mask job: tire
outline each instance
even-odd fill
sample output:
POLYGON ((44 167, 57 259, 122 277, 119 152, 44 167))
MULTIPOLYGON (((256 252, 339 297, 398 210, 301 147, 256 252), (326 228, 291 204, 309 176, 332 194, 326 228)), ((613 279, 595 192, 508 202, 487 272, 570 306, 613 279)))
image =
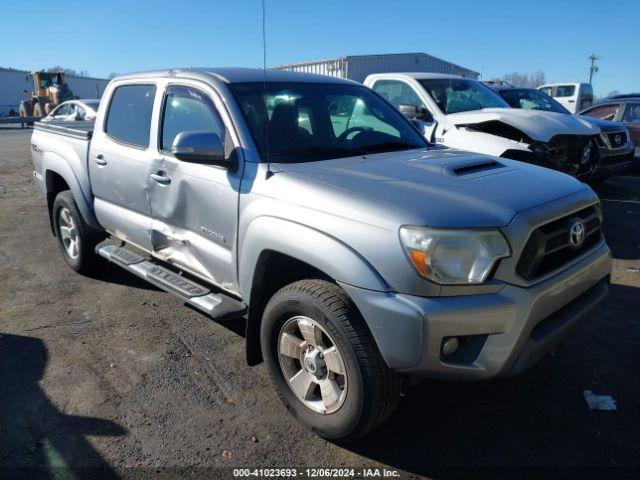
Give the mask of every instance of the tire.
POLYGON ((19 116, 21 117, 25 117, 30 116, 27 106, 23 103, 21 103, 19 107, 19 116))
POLYGON ((102 263, 101 257, 95 253, 95 246, 105 238, 105 234, 94 229, 85 222, 70 191, 63 191, 58 194, 53 202, 52 216, 55 235, 62 255, 67 264, 75 271, 84 274, 89 274, 102 263), (71 247, 75 244, 75 249, 71 247))
POLYGON ((346 442, 359 438, 383 422, 394 409, 400 396, 400 382, 398 377, 386 366, 364 321, 354 304, 340 287, 326 280, 300 280, 284 287, 269 300, 264 312, 261 327, 261 346, 270 375, 279 396, 290 413, 307 428, 324 438, 346 442), (314 348, 301 333, 300 324, 309 335, 309 323, 321 334, 314 339, 321 346, 314 348), (287 380, 298 376, 305 379, 303 388, 296 389, 308 393, 306 400, 294 392, 294 386, 287 380), (316 362, 315 350, 322 350, 323 355, 318 368, 306 364, 316 362), (306 386, 311 371, 307 367, 312 368, 319 385, 306 386), (334 345, 339 353, 329 353, 334 345), (336 358, 343 361, 338 369, 336 358), (334 373, 341 370, 345 372, 344 376, 334 373), (290 349, 284 345, 298 345, 290 349), (285 341, 287 335, 294 339, 285 341))

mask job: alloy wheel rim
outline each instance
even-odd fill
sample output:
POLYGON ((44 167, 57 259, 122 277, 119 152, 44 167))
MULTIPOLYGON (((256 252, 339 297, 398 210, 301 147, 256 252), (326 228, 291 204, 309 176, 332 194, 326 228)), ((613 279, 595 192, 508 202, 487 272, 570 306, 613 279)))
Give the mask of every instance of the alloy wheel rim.
POLYGON ((347 374, 343 358, 334 340, 320 324, 309 317, 301 316, 295 316, 285 322, 279 334, 278 341, 278 356, 281 370, 289 387, 297 398, 308 408, 318 413, 329 414, 336 412, 344 403, 347 393, 347 374))
POLYGON ((79 251, 78 238, 76 226, 69 210, 65 207, 60 209, 58 216, 58 221, 61 240, 64 248, 69 257, 73 259, 77 258, 79 255, 79 251))

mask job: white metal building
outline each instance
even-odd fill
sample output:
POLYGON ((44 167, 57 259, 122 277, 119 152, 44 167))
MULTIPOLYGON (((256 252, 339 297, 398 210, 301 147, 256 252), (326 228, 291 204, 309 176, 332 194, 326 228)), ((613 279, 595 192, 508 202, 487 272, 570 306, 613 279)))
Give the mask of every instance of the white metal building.
POLYGON ((367 75, 374 73, 399 72, 425 72, 455 74, 475 79, 479 78, 479 73, 455 64, 424 53, 402 53, 400 54, 362 55, 352 56, 347 56, 330 59, 275 66, 274 69, 294 71, 346 78, 360 82, 364 81, 367 75))
MULTIPOLYGON (((24 98, 22 92, 24 90, 33 91, 33 86, 32 81, 28 76, 28 71, 0 68, 0 117, 8 115, 11 109, 18 113, 19 102, 24 98)), ((86 99, 91 98, 100 98, 110 80, 90 77, 84 77, 66 76, 66 80, 71 90, 75 96, 86 99)))

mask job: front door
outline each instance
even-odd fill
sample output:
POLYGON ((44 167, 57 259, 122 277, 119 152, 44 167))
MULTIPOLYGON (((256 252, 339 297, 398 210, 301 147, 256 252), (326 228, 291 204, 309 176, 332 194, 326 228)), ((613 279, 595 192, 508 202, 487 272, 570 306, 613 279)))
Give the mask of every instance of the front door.
POLYGON ((119 238, 147 250, 150 249, 149 229, 151 221, 148 194, 149 168, 155 153, 149 148, 152 114, 156 91, 156 86, 151 84, 130 84, 116 87, 111 96, 108 109, 101 122, 96 126, 90 146, 89 167, 96 217, 104 228, 119 238))
POLYGON ((150 239, 154 255, 185 270, 233 292, 236 283, 235 266, 235 252, 241 167, 230 169, 224 166, 182 161, 175 158, 171 153, 172 142, 179 133, 187 131, 206 131, 216 133, 224 143, 227 156, 237 155, 230 131, 225 125, 214 100, 215 92, 187 84, 174 84, 166 87, 159 122, 157 151, 150 170, 152 181, 149 188, 152 221, 150 239))

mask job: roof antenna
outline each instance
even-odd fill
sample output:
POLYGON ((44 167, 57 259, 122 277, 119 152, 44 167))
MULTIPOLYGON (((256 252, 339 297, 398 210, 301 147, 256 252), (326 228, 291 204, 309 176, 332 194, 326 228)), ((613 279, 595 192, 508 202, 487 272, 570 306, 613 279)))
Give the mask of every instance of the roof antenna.
POLYGON ((265 148, 267 168, 266 179, 269 179, 273 174, 270 167, 269 136, 269 120, 268 111, 266 103, 267 89, 267 62, 266 39, 266 13, 265 0, 261 0, 262 6, 262 29, 263 51, 263 84, 265 107, 265 148))

